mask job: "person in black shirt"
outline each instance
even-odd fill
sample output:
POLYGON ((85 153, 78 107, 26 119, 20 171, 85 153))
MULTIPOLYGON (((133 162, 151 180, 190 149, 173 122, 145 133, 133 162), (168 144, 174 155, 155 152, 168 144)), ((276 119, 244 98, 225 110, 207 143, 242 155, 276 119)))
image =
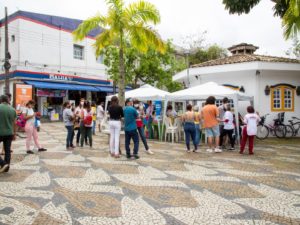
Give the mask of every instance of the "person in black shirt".
POLYGON ((124 116, 122 107, 119 105, 119 101, 117 97, 115 96, 113 96, 111 100, 111 105, 108 110, 110 118, 109 120, 110 134, 110 152, 112 157, 118 158, 120 157, 119 150, 119 143, 121 127, 121 121, 120 121, 124 116))

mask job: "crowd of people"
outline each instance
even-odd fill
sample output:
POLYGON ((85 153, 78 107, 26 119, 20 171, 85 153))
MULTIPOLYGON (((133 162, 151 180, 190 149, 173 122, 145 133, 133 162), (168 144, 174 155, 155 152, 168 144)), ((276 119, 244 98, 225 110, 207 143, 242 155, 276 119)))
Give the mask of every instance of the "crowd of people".
MULTIPOLYGON (((190 142, 192 141, 193 147, 193 152, 197 152, 201 141, 201 137, 204 132, 208 141, 208 147, 207 152, 221 153, 225 148, 226 139, 230 145, 229 150, 234 150, 237 129, 244 128, 238 132, 242 135, 240 149, 240 153, 243 154, 247 140, 249 141, 249 154, 253 154, 254 137, 257 131, 257 125, 260 119, 252 106, 247 106, 247 113, 243 118, 239 115, 239 124, 236 124, 234 115, 231 110, 228 98, 224 98, 222 106, 216 107, 216 98, 210 95, 200 111, 198 106, 187 105, 186 112, 180 117, 171 105, 167 106, 166 116, 174 118, 179 116, 184 128, 187 152, 191 152, 190 142)), ((111 156, 116 158, 120 158, 120 136, 122 125, 122 120, 124 120, 125 143, 126 155, 128 159, 132 158, 139 159, 139 140, 141 139, 145 149, 148 154, 154 154, 150 149, 146 138, 145 129, 147 129, 147 135, 149 139, 153 138, 153 129, 152 125, 155 115, 155 111, 154 106, 151 101, 147 102, 147 108, 145 108, 145 104, 135 99, 130 98, 126 100, 124 109, 121 105, 120 107, 118 98, 114 96, 107 111, 110 137, 109 148, 111 156), (131 138, 133 141, 133 152, 131 153, 130 146, 131 138)), ((39 152, 48 151, 40 145, 38 138, 38 133, 40 116, 39 113, 34 111, 35 102, 30 99, 18 117, 14 108, 10 105, 11 95, 7 94, 0 97, 0 142, 3 142, 3 148, 2 155, 5 155, 4 160, 0 156, 0 172, 8 172, 11 156, 11 143, 16 137, 17 126, 24 127, 26 135, 26 150, 27 154, 35 154, 31 147, 32 138, 39 152)), ((93 137, 96 133, 97 123, 99 132, 102 132, 102 122, 105 118, 104 102, 97 106, 94 103, 81 99, 78 107, 68 101, 63 104, 63 121, 67 131, 66 144, 66 150, 72 150, 76 147, 83 147, 84 144, 93 149, 93 137), (74 137, 76 140, 76 146, 73 143, 74 137)))

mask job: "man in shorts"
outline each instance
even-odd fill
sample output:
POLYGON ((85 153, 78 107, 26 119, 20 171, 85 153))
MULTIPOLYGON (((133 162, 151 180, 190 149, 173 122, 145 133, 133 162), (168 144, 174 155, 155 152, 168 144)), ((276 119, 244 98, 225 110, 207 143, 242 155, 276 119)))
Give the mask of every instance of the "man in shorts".
POLYGON ((215 97, 211 96, 207 98, 206 103, 201 112, 201 118, 202 118, 206 133, 206 137, 208 138, 208 143, 209 147, 206 152, 212 152, 219 153, 223 151, 219 148, 219 138, 220 134, 219 127, 219 111, 216 105, 215 104, 215 97), (215 141, 214 143, 213 145, 213 141, 215 141))

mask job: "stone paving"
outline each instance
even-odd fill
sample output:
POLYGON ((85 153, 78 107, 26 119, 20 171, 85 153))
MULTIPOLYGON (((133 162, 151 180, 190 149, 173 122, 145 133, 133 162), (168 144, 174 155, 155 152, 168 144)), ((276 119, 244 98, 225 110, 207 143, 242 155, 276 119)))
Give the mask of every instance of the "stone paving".
POLYGON ((199 153, 185 153, 183 144, 176 144, 153 142, 148 143, 155 154, 151 155, 146 154, 140 145, 140 160, 127 160, 124 156, 119 159, 111 158, 108 153, 107 136, 98 133, 94 138, 94 149, 90 151, 89 147, 79 148, 72 152, 65 150, 65 143, 66 131, 61 123, 45 124, 39 135, 41 143, 49 151, 30 155, 25 155, 25 139, 18 139, 13 144, 13 157, 10 173, 0 174, 0 224, 33 224, 38 225, 71 224, 82 224, 86 225, 101 224, 173 224, 220 224, 300 224, 300 151, 299 142, 288 142, 284 145, 260 142, 256 147, 254 156, 241 155, 236 151, 217 154, 206 153, 204 146, 199 153))

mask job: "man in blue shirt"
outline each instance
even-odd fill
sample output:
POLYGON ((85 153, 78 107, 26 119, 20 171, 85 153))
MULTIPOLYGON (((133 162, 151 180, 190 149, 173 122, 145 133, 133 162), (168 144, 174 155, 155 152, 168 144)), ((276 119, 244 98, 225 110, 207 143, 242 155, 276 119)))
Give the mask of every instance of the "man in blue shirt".
POLYGON ((130 147, 130 142, 132 138, 134 143, 133 157, 136 159, 140 158, 139 157, 138 155, 139 143, 139 139, 137 131, 136 119, 138 116, 138 114, 136 110, 133 106, 133 100, 131 99, 127 99, 125 103, 127 105, 126 106, 124 110, 125 130, 125 142, 126 154, 128 159, 131 158, 130 147))

